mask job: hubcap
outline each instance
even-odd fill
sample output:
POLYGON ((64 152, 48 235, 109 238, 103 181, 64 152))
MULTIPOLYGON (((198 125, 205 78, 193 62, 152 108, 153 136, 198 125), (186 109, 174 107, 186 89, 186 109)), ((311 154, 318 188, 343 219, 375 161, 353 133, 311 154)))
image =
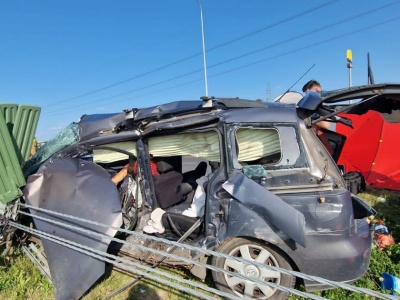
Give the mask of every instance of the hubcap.
POLYGON ((250 265, 248 265, 244 267, 244 274, 248 277, 254 278, 258 278, 260 274, 260 273, 256 266, 250 265))
MULTIPOLYGON (((268 299, 278 290, 270 286, 254 282, 254 279, 271 283, 280 284, 281 274, 278 272, 254 265, 254 264, 236 261, 227 259, 225 260, 224 269, 234 273, 237 273, 245 276, 249 279, 247 280, 226 274, 224 275, 228 286, 230 287, 235 294, 246 299, 268 299)), ((266 249, 259 245, 255 244, 247 244, 234 248, 229 254, 229 255, 247 260, 250 262, 255 262, 267 265, 279 267, 278 263, 274 256, 266 249)))

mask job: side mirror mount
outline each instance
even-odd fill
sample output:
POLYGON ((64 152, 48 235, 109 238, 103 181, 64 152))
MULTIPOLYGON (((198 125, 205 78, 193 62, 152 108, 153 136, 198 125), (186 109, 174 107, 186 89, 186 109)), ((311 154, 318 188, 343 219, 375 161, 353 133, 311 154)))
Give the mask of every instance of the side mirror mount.
POLYGON ((310 91, 298 102, 297 107, 300 108, 310 110, 316 110, 316 109, 323 101, 321 97, 318 93, 314 91, 310 91))

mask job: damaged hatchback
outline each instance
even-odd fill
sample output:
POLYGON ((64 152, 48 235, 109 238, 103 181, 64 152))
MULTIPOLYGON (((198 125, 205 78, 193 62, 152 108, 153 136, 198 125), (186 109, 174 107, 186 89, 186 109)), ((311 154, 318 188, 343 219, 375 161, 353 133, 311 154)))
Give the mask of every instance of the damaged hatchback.
MULTIPOLYGON (((341 112, 361 114, 373 109, 399 121, 400 85, 382 84, 335 91, 323 98, 311 91, 297 104, 265 103, 234 98, 204 98, 200 101, 180 101, 142 109, 131 109, 115 114, 85 115, 43 146, 33 158, 24 164, 23 171, 27 181, 21 198, 6 205, 4 212, 10 211, 21 201, 34 216, 32 226, 38 229, 98 250, 126 252, 140 260, 152 263, 159 258, 139 250, 114 247, 108 240, 91 236, 76 230, 59 226, 58 221, 86 228, 112 236, 120 234, 115 227, 152 235, 256 262, 341 282, 354 282, 368 270, 371 247, 371 235, 367 217, 374 214, 374 210, 347 189, 345 181, 334 159, 340 146, 332 156, 316 134, 313 126, 322 120, 352 124, 337 115, 341 112), (342 106, 347 99, 359 99, 354 104, 342 106), (114 229, 101 227, 97 222, 112 225, 114 229), (90 224, 83 224, 78 218, 92 220, 90 224), (69 220, 65 215, 77 216, 76 220, 69 220), (50 223, 45 218, 57 221, 50 223)), ((264 272, 255 266, 231 260, 227 257, 207 257, 194 251, 177 249, 179 256, 209 263, 230 272, 210 272, 217 289, 233 295, 250 299, 286 299, 290 294, 279 289, 255 284, 254 280, 270 282, 289 288, 302 282, 308 292, 324 289, 329 286, 278 272, 264 272), (232 273, 245 276, 247 280, 233 277, 232 273)), ((104 272, 104 262, 47 239, 41 239, 57 299, 76 299, 82 296, 104 272), (74 268, 67 266, 73 261, 74 268)), ((127 235, 122 238, 136 244, 159 249, 167 247, 134 235, 127 235)), ((193 264, 185 266, 196 276, 204 279, 207 271, 193 264)), ((8 213, 23 223, 27 223, 29 218, 8 213)), ((186 264, 166 259, 164 263, 174 266, 186 264)))

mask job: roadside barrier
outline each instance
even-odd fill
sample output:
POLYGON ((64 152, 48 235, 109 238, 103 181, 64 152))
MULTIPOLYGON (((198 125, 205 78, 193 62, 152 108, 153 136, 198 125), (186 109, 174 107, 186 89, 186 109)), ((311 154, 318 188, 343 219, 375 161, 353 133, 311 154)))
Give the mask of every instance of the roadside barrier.
MULTIPOLYGON (((169 240, 150 235, 115 227, 65 214, 24 204, 19 205, 23 207, 47 213, 48 214, 116 230, 124 233, 151 240, 168 245, 165 252, 158 250, 139 244, 133 243, 117 238, 51 219, 35 215, 22 210, 17 211, 19 213, 79 232, 122 244, 126 247, 130 247, 135 248, 162 256, 172 258, 186 263, 204 267, 212 271, 221 272, 245 280, 251 280, 258 285, 267 286, 309 299, 327 299, 317 295, 282 286, 274 283, 252 278, 220 268, 195 260, 169 253, 168 249, 172 247, 178 247, 183 248, 210 256, 215 256, 243 263, 254 265, 262 269, 266 269, 290 275, 358 293, 375 297, 379 299, 398 299, 397 297, 364 288, 357 287, 344 283, 332 281, 322 278, 263 264, 255 261, 250 261, 242 258, 230 256, 222 253, 169 240)), ((204 284, 184 279, 170 274, 158 269, 131 261, 118 256, 103 252, 45 232, 25 226, 15 222, 9 221, 10 225, 16 228, 29 233, 40 238, 48 239, 56 243, 112 264, 123 270, 128 271, 172 287, 203 299, 220 299, 215 297, 215 295, 232 299, 242 299, 231 294, 227 294, 204 284), (214 296, 209 295, 204 292, 210 293, 214 296)))

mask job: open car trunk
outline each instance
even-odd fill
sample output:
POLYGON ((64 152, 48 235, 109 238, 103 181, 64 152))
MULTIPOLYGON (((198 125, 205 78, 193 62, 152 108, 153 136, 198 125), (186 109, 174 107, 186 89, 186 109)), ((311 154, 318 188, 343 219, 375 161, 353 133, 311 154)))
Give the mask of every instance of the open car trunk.
POLYGON ((381 84, 361 87, 348 91, 342 91, 328 96, 326 101, 330 102, 348 98, 345 102, 348 106, 350 104, 355 104, 361 100, 366 99, 372 94, 377 95, 376 98, 354 107, 349 110, 339 114, 339 116, 350 120, 354 126, 350 127, 338 122, 330 133, 344 137, 346 141, 335 159, 338 165, 342 170, 344 174, 354 174, 358 173, 362 175, 367 185, 371 187, 395 190, 400 190, 400 161, 392 158, 397 157, 397 150, 400 145, 397 138, 400 134, 399 111, 400 93, 398 84, 381 84))
POLYGON ((361 115, 366 113, 371 110, 379 112, 386 121, 392 123, 400 123, 400 84, 392 84, 380 84, 363 86, 325 92, 321 98, 314 92, 310 92, 298 103, 298 107, 305 110, 308 110, 314 114, 311 115, 312 121, 312 125, 324 120, 336 122, 340 122, 345 124, 351 126, 352 122, 340 117, 340 113, 354 114, 361 115))
POLYGON ((304 97, 297 106, 308 113, 310 126, 322 121, 332 122, 329 129, 321 129, 334 150, 332 156, 344 174, 355 171, 363 174, 369 184, 394 189, 400 189, 400 177, 397 173, 400 165, 388 160, 396 150, 395 140, 396 133, 400 133, 400 84, 386 83, 347 88, 343 89, 323 92, 322 98, 312 92, 304 97), (392 184, 382 184, 383 181, 390 181, 392 184), (371 170, 376 167, 380 170, 371 170), (374 178, 368 180, 369 176, 374 178))

